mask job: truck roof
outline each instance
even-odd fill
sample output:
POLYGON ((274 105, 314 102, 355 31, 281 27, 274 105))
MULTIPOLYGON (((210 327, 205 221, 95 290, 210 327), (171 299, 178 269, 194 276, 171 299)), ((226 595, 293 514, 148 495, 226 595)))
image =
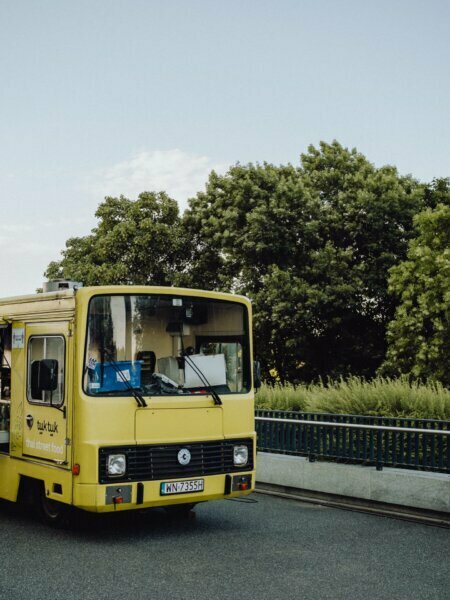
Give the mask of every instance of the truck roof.
POLYGON ((72 318, 75 310, 75 298, 77 294, 86 299, 96 294, 175 294, 185 295, 241 302, 250 305, 250 301, 246 297, 227 293, 202 290, 190 288, 182 288, 163 286, 101 286, 83 287, 76 289, 69 289, 5 298, 0 298, 0 324, 13 320, 20 321, 20 320, 33 321, 56 319, 62 320, 72 318))
POLYGON ((71 289, 54 292, 39 293, 0 299, 0 324, 14 320, 19 321, 23 320, 32 321, 51 319, 68 319, 73 316, 75 308, 75 291, 71 289))

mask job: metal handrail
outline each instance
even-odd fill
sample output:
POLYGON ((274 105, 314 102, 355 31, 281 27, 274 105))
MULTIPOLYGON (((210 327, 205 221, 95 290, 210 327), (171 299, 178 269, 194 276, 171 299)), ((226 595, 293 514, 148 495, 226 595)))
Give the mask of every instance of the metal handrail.
POLYGON ((255 416, 255 420, 260 421, 286 423, 310 425, 311 426, 337 427, 359 429, 385 431, 434 434, 450 436, 450 430, 445 430, 421 428, 398 427, 379 425, 370 425, 351 423, 316 421, 297 419, 289 419, 266 417, 259 417, 255 416))

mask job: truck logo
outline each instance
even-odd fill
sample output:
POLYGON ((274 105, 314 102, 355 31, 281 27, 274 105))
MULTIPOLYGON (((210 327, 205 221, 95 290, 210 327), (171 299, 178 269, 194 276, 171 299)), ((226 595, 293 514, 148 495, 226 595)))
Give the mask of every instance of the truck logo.
POLYGON ((33 415, 29 414, 27 415, 26 416, 26 422, 29 429, 31 429, 33 425, 34 421, 33 415))
POLYGON ((58 424, 55 420, 52 424, 48 421, 44 420, 45 421, 39 421, 38 419, 37 424, 37 428, 40 433, 45 432, 51 433, 49 434, 52 435, 55 433, 58 433, 58 424))
POLYGON ((182 448, 178 453, 177 457, 178 459, 179 464, 185 466, 189 464, 191 460, 191 455, 190 451, 186 448, 182 448))

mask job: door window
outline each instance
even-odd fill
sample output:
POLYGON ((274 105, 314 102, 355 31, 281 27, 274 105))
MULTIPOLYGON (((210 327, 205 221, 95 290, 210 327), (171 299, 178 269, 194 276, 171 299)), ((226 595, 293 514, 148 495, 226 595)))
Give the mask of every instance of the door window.
POLYGON ((65 342, 63 336, 34 336, 30 338, 28 348, 28 377, 27 396, 30 403, 45 404, 55 406, 61 406, 64 401, 64 379, 65 357, 65 342), (36 371, 37 361, 48 361, 48 359, 55 361, 53 364, 57 372, 57 380, 54 387, 55 389, 37 392, 31 384, 32 380, 32 370, 36 371))

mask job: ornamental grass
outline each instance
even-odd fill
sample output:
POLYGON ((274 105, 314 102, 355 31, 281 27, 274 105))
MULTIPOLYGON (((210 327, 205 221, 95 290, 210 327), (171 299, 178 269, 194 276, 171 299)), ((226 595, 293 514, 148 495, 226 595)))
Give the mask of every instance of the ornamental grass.
POLYGON ((322 381, 316 384, 302 385, 284 384, 278 383, 274 385, 264 384, 256 395, 256 408, 278 410, 286 410, 306 412, 316 412, 406 418, 450 420, 450 391, 437 382, 422 383, 410 380, 406 377, 392 378, 377 377, 369 381, 358 377, 350 377, 345 379, 322 381))

